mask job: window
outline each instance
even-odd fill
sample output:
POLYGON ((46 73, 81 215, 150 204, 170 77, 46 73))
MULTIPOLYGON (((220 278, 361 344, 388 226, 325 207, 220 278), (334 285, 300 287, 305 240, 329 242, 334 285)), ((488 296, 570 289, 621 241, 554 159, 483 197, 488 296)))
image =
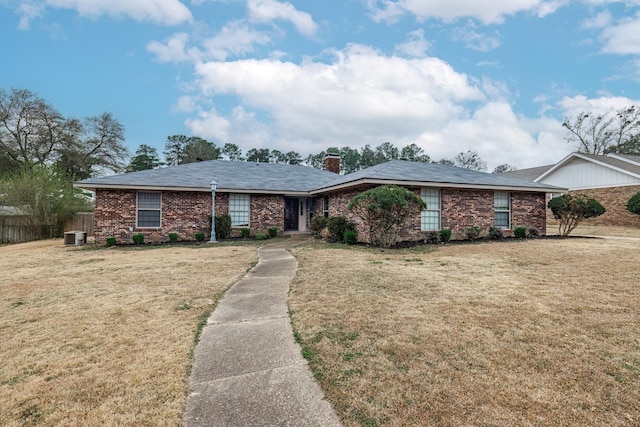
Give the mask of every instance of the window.
POLYGON ((422 200, 427 204, 427 208, 421 212, 421 231, 433 231, 440 230, 441 206, 441 193, 439 189, 422 188, 421 193, 422 200))
POLYGON ((510 192, 495 192, 494 199, 494 226, 504 229, 510 229, 510 192))
POLYGON ((323 214, 325 218, 328 218, 329 214, 329 197, 327 196, 323 196, 323 214))
POLYGON ((231 217, 231 223, 232 227, 249 227, 250 200, 250 196, 247 194, 230 194, 229 203, 229 214, 231 217))
POLYGON ((137 192, 137 228, 159 228, 161 225, 161 192, 137 192))

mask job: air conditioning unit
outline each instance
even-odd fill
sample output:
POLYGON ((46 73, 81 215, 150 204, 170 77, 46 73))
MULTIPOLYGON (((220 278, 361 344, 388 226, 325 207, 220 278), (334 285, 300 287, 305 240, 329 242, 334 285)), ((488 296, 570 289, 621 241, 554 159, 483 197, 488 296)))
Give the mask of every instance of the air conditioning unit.
POLYGON ((87 240, 87 233, 83 231, 70 231, 64 233, 64 245, 85 245, 87 240))

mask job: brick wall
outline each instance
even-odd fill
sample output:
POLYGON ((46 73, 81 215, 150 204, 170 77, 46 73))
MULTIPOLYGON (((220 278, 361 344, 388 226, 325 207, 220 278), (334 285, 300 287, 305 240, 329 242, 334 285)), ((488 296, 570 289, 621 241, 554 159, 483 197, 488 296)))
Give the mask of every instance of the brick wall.
MULTIPOLYGON (((494 190, 441 189, 442 204, 441 223, 442 228, 452 228, 452 239, 466 239, 465 232, 468 227, 481 227, 484 231, 494 224, 494 190)), ((544 235, 546 228, 545 193, 511 192, 511 198, 512 210, 511 214, 513 227, 518 226, 535 227, 544 235)), ((368 242, 368 230, 359 218, 354 215, 347 209, 347 205, 355 195, 364 190, 330 194, 329 199, 329 216, 343 215, 356 224, 359 241, 368 242)), ((427 232, 421 230, 420 214, 408 219, 407 225, 400 234, 401 241, 415 241, 425 239, 427 232)), ((322 197, 315 199, 313 206, 313 215, 322 215, 322 197)), ((412 188, 415 194, 420 195, 420 188, 412 188)), ((505 230, 504 234, 508 236, 512 235, 511 230, 505 230)))
MULTIPOLYGON (((98 245, 103 245, 108 237, 115 237, 120 244, 131 243, 133 234, 145 234, 145 242, 167 242, 169 233, 178 233, 180 240, 194 240, 196 232, 203 231, 209 236, 211 228, 209 217, 211 213, 211 194, 207 192, 176 192, 162 191, 161 228, 136 228, 136 190, 125 191, 107 190, 98 189, 96 193, 95 216, 95 240, 98 245)), ((250 227, 253 233, 266 230, 270 227, 277 227, 281 233, 284 225, 284 197, 280 196, 251 195, 250 214, 250 227)), ((215 209, 217 214, 229 214, 229 193, 216 193, 215 209)), ((233 230, 238 235, 240 230, 233 230)))
MULTIPOLYGON (((625 187, 617 187, 572 191, 571 194, 585 194, 598 200, 605 208, 606 212, 599 217, 588 219, 581 224, 588 225, 603 225, 640 227, 640 216, 632 213, 626 210, 626 204, 629 198, 640 191, 640 186, 629 186, 625 187)), ((547 208, 549 222, 556 225, 558 221, 554 219, 551 211, 547 208)))

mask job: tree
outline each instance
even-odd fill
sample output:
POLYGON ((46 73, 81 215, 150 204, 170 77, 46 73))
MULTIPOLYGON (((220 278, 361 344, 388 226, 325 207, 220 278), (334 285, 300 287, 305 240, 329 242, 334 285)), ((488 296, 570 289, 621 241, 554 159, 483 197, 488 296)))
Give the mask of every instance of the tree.
POLYGON ((136 151, 135 155, 127 168, 127 172, 130 172, 146 170, 158 168, 162 164, 159 158, 159 156, 156 148, 143 144, 142 143, 136 151))
POLYGON ((304 160, 304 163, 309 166, 318 169, 323 169, 324 165, 324 157, 326 156, 326 152, 322 150, 322 152, 315 154, 311 154, 307 156, 304 160))
POLYGON ((400 159, 411 161, 422 162, 428 163, 431 162, 431 157, 425 154, 423 149, 416 144, 412 143, 402 148, 400 152, 400 159))
POLYGON ((562 126, 568 130, 565 139, 569 142, 576 143, 579 152, 600 155, 611 151, 615 152, 619 149, 624 148, 626 143, 637 135, 640 130, 640 110, 633 105, 622 109, 611 115, 610 113, 598 114, 583 112, 574 118, 568 117, 563 120, 562 126))
POLYGON ((634 155, 640 155, 640 134, 636 134, 620 144, 609 147, 605 150, 605 154, 612 153, 634 155))
POLYGON ((399 159, 399 152, 398 148, 393 145, 393 144, 389 142, 385 142, 376 147, 375 154, 376 164, 383 163, 390 160, 399 159))
POLYGON ((61 140, 65 121, 61 114, 45 101, 29 90, 15 88, 8 92, 0 89, 0 152, 14 164, 30 166, 36 164, 43 164, 53 158, 61 140))
POLYGON ((167 141, 165 145, 165 149, 163 152, 165 159, 165 163, 169 166, 175 166, 179 165, 184 155, 185 149, 189 138, 184 135, 172 135, 167 137, 167 141))
POLYGON ((455 166, 455 164, 452 160, 444 158, 442 158, 436 163, 448 166, 455 166))
POLYGON ((238 145, 230 143, 225 143, 221 150, 222 154, 226 156, 228 160, 237 161, 241 161, 245 159, 242 156, 242 152, 238 145))
POLYGON ((360 193, 353 198, 348 205, 348 209, 361 219, 368 228, 370 243, 382 247, 389 247, 397 243, 401 231, 409 217, 416 215, 422 210, 426 208, 426 204, 418 195, 403 187, 392 185, 383 185, 360 193))
POLYGON ((72 218, 75 213, 92 209, 90 203, 81 195, 80 191, 74 188, 65 174, 54 167, 43 165, 24 165, 17 171, 11 172, 0 181, 0 204, 14 206, 23 212, 29 223, 37 232, 40 238, 49 238, 62 236, 64 223, 72 218))
POLYGON ((264 148, 256 149, 258 148, 253 148, 247 151, 247 161, 252 162, 259 162, 268 163, 270 160, 270 151, 268 148, 264 148))
POLYGON ((632 196, 631 196, 627 202, 626 207, 628 211, 635 214, 640 215, 640 192, 639 192, 632 196))
POLYGON ((288 152, 283 154, 283 158, 284 162, 285 163, 293 165, 297 165, 301 163, 302 159, 300 154, 294 151, 290 151, 288 152))
POLYGON ((572 195, 568 194, 552 198, 548 203, 548 208, 550 208, 554 216, 559 222, 559 235, 566 236, 577 227, 579 223, 586 219, 596 217, 605 213, 606 209, 595 199, 583 194, 572 195))
POLYGON ((478 153, 474 151, 469 150, 466 152, 461 152, 454 157, 453 161, 454 165, 463 168, 471 170, 482 171, 486 171, 487 167, 486 162, 481 159, 478 153))
POLYGON ((360 169, 364 169, 368 167, 376 165, 376 154, 368 144, 361 148, 360 155, 360 169))
POLYGON ((499 174, 511 171, 513 171, 517 170, 517 168, 507 163, 498 166, 493 170, 492 174, 499 174))
POLYGON ((180 159, 180 164, 194 163, 200 161, 214 160, 219 159, 221 155, 221 151, 214 143, 199 137, 190 137, 184 149, 183 155, 180 159))
POLYGON ((347 146, 340 148, 340 154, 341 158, 340 165, 341 173, 346 174, 354 172, 360 170, 360 166, 361 156, 358 151, 347 146))

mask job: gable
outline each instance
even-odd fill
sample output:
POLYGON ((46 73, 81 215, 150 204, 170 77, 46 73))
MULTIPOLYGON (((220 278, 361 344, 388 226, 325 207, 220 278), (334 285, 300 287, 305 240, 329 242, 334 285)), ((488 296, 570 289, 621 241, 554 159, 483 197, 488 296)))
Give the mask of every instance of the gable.
POLYGON ((640 178, 634 176, 611 167, 607 166, 577 157, 574 157, 566 163, 551 172, 537 182, 564 187, 574 190, 593 188, 601 188, 634 185, 640 184, 640 178))

